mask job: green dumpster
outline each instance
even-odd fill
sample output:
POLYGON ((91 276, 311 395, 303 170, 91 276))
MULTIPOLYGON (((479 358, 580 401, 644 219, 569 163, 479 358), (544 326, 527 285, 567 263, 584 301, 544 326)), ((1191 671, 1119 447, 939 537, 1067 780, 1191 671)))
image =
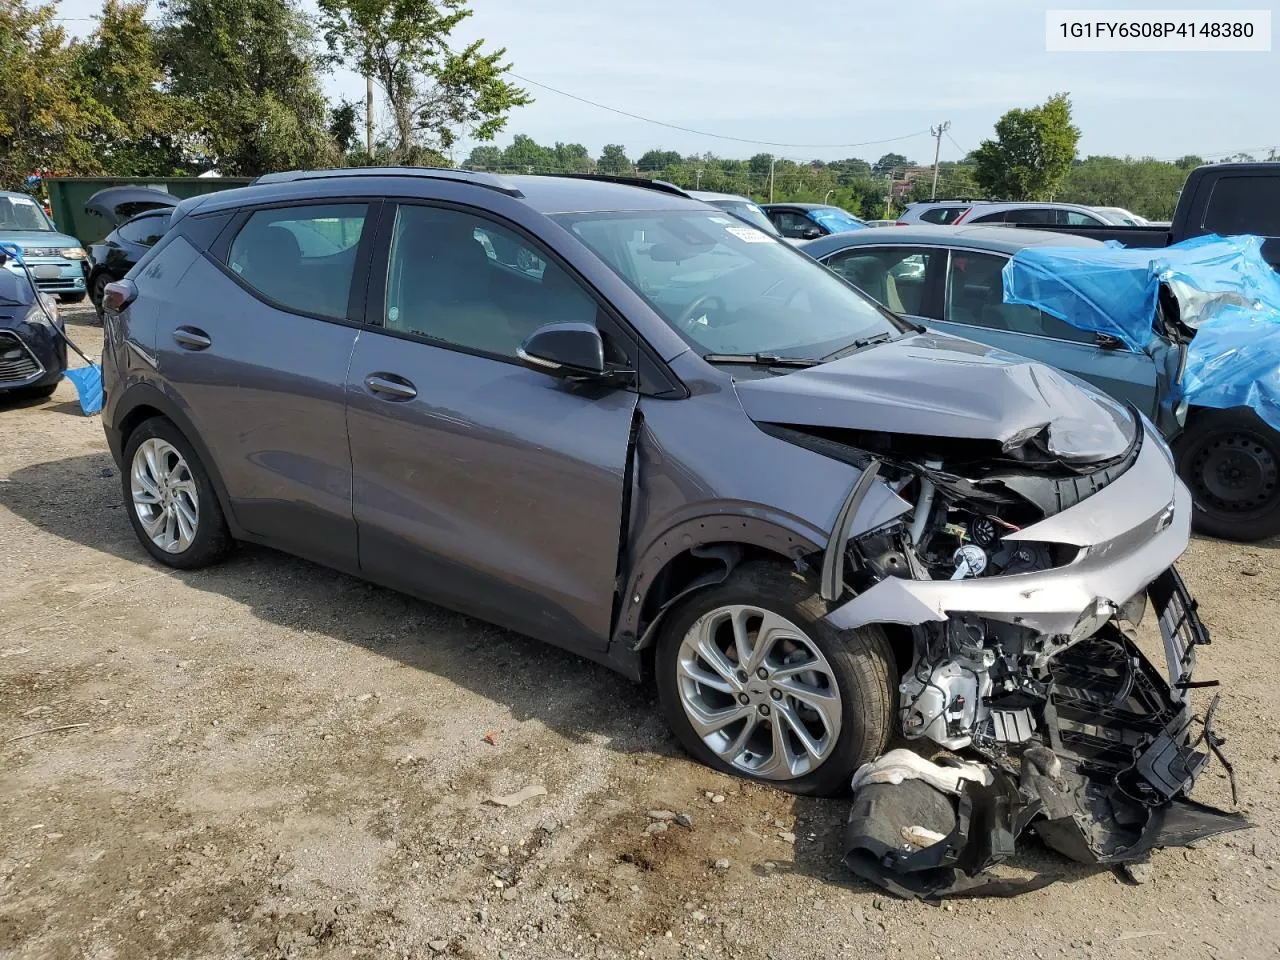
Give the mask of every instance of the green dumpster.
POLYGON ((246 185, 251 182, 250 178, 228 177, 92 178, 88 177, 50 177, 44 181, 49 194, 54 221, 60 231, 73 235, 85 246, 100 240, 114 227, 99 215, 86 213, 85 202, 97 192, 106 188, 120 186, 147 187, 166 192, 178 200, 212 192, 246 185))

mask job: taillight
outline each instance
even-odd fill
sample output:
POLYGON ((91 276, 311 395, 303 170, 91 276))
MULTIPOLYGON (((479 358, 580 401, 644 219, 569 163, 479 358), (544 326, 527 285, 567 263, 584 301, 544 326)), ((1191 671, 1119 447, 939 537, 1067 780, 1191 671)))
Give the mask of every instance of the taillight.
POLYGON ((127 279, 107 284, 103 294, 103 310, 118 314, 135 299, 138 291, 134 283, 127 279))
POLYGON ((900 220, 895 223, 895 226, 907 226, 910 224, 906 221, 902 221, 900 220))

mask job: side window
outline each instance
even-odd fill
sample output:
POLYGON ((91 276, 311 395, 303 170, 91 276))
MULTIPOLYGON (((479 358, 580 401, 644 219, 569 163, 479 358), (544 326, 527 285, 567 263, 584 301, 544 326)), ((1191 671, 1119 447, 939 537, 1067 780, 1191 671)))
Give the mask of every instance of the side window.
POLYGON ((1006 211, 1000 211, 998 212, 970 218, 966 223, 973 224, 981 224, 1000 223, 1005 222, 1006 216, 1006 211))
POLYGON ((1101 220, 1085 213, 1073 210, 1064 210, 1059 212, 1065 217, 1061 222, 1069 226, 1084 226, 1091 227, 1104 225, 1101 220))
POLYGON ((1010 210, 1006 213, 1005 222, 1013 224, 1046 224, 1051 225, 1057 223, 1057 210, 1050 208, 1023 208, 1010 210))
POLYGON ((952 223, 969 208, 965 207, 937 207, 924 211, 920 216, 920 221, 941 225, 948 225, 952 223))
POLYGON ((1270 238, 1280 238, 1280 175, 1263 176, 1223 176, 1213 186, 1202 222, 1203 229, 1222 235, 1253 234, 1270 238))
POLYGON ((228 253, 228 266, 242 281, 281 308, 296 312, 336 319, 345 319, 359 244, 365 224, 367 208, 366 204, 318 204, 257 211, 247 220, 233 240, 228 253))
POLYGON ((147 246, 154 245, 163 235, 169 223, 170 215, 166 213, 161 215, 143 216, 130 221, 120 226, 116 231, 122 240, 147 246))
POLYGON ((778 211, 772 215, 781 235, 786 238, 800 239, 805 238, 817 229, 817 225, 801 213, 790 211, 778 211))
POLYGON ((855 247, 832 256, 827 262, 828 266, 874 299, 896 313, 920 316, 923 308, 926 279, 939 252, 920 248, 892 247, 877 248, 855 247))
POLYGON ((952 250, 946 285, 944 319, 956 323, 1035 336, 1093 344, 1094 335, 1028 306, 1003 303, 1002 271, 1009 258, 999 255, 952 250))
POLYGON ((455 210, 409 205, 399 207, 392 237, 387 283, 385 327, 467 349, 514 359, 521 344, 541 325, 560 321, 597 322, 597 303, 575 278, 542 256, 524 237, 489 220, 455 210))

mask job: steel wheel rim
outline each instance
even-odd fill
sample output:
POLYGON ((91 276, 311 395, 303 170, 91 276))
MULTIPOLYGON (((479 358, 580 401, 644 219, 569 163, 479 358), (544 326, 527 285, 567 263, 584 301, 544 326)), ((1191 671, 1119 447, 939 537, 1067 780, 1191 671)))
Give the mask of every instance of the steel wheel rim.
POLYGON ((1233 514, 1243 519, 1268 513, 1280 492, 1277 459, 1271 445, 1250 432, 1234 431, 1209 437, 1196 447, 1192 460, 1193 485, 1200 499, 1223 513, 1233 514))
POLYGON ((676 659, 677 687, 684 713, 701 741, 735 771, 774 781, 797 779, 815 770, 833 753, 840 734, 842 707, 836 676, 828 660, 799 626, 773 612, 747 603, 718 607, 699 618, 684 636, 676 659))
POLYGON ((181 553, 191 546, 199 527, 199 498, 194 478, 183 456, 173 445, 159 438, 149 438, 141 443, 133 455, 130 471, 131 494, 135 515, 148 538, 158 547, 168 553, 181 553))

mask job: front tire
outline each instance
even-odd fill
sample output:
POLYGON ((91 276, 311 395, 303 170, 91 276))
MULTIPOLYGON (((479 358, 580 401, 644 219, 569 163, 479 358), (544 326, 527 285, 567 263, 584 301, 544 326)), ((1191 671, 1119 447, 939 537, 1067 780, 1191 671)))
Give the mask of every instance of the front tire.
POLYGON ((873 626, 841 632, 823 621, 829 609, 812 581, 776 562, 745 563, 720 584, 695 593, 666 615, 654 659, 659 699, 671 728, 691 756, 716 769, 764 782, 795 794, 825 796, 847 791, 854 770, 884 752, 893 723, 897 674, 888 640, 880 628, 873 626))
POLYGON ((1193 524, 1196 532, 1228 540, 1252 543, 1280 535, 1280 436, 1250 409, 1236 408, 1227 410, 1199 410, 1175 444, 1178 473, 1190 490, 1193 498, 1193 524))
POLYGON ((164 418, 156 417, 143 422, 130 434, 124 450, 122 477, 123 494, 131 525, 141 544, 154 559, 168 566, 181 569, 192 569, 213 563, 223 558, 234 546, 218 498, 205 468, 191 445, 176 426, 164 418))

